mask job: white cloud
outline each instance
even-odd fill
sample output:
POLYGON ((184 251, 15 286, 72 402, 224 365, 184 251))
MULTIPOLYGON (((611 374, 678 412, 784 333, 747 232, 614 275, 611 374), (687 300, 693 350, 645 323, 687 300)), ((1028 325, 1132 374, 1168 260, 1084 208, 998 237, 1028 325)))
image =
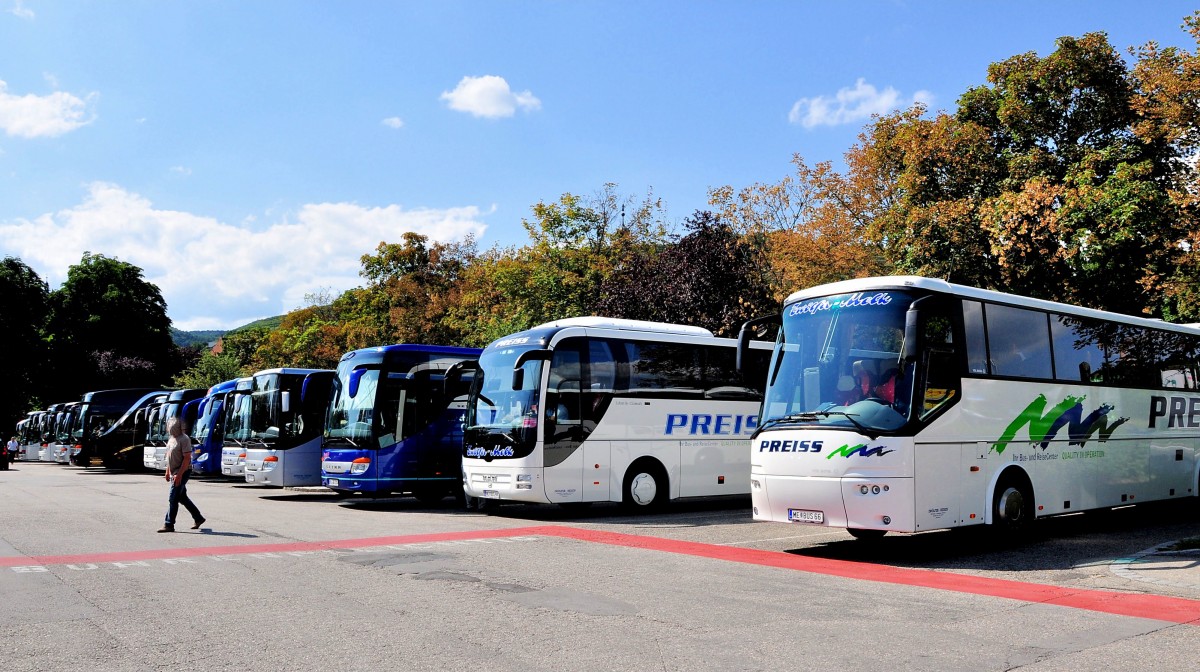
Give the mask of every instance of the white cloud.
POLYGON ((482 235, 486 228, 479 207, 406 210, 397 205, 366 207, 352 203, 305 204, 294 216, 252 228, 185 212, 156 209, 150 201, 115 184, 93 183, 81 204, 30 220, 0 221, 0 248, 35 268, 55 289, 65 278, 68 267, 78 263, 85 251, 116 258, 142 268, 146 279, 160 287, 176 327, 184 329, 231 328, 261 317, 277 315, 302 305, 304 295, 328 287, 336 293, 362 284, 360 256, 372 252, 381 241, 398 242, 403 232, 414 231, 437 241, 458 240, 469 234, 482 235))
POLYGON ((8 93, 6 83, 0 79, 0 127, 10 136, 29 138, 46 137, 57 137, 91 123, 95 116, 88 116, 89 107, 97 94, 89 94, 85 100, 65 92, 55 92, 45 96, 29 94, 21 96, 8 93))
POLYGON ((512 117, 518 108, 528 112, 541 109, 541 101, 528 90, 517 93, 512 91, 504 78, 491 75, 479 77, 464 77, 453 91, 443 92, 440 98, 448 103, 450 109, 469 113, 477 117, 495 118, 512 117))
POLYGON ((394 129, 398 129, 403 128, 404 124, 403 120, 399 117, 390 117, 382 120, 382 124, 389 127, 394 129))
POLYGON ((808 128, 824 125, 833 126, 865 121, 875 114, 883 115, 898 109, 910 107, 915 101, 931 105, 934 94, 923 90, 906 99, 894 88, 889 86, 881 91, 860 77, 853 88, 842 88, 833 96, 818 96, 814 98, 802 98, 795 103, 789 113, 789 122, 808 128))
POLYGON ((188 176, 192 175, 192 171, 190 168, 183 166, 174 166, 170 168, 171 172, 179 175, 188 176))
POLYGON ((34 20, 35 14, 32 10, 25 7, 23 0, 15 0, 14 5, 8 12, 22 19, 34 20))

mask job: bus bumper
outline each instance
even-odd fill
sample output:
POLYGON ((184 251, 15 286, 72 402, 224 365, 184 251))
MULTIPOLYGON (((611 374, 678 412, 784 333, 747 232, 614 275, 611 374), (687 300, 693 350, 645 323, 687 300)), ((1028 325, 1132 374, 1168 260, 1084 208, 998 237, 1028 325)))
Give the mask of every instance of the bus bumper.
POLYGON ((788 477, 751 474, 753 520, 833 527, 910 532, 915 531, 913 478, 847 477, 788 477))

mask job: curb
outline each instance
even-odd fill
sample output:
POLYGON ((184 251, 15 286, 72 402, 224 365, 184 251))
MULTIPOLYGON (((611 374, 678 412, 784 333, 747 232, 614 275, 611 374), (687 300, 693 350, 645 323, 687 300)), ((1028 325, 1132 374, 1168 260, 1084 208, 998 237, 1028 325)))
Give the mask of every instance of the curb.
POLYGON ((1187 582, 1177 581, 1169 579, 1152 577, 1143 572, 1139 572, 1134 569, 1137 565, 1146 565, 1156 561, 1150 558, 1158 557, 1165 558, 1181 558, 1194 559, 1200 562, 1200 549, 1193 549, 1174 551, 1169 549, 1181 540, 1174 540, 1165 542, 1139 552, 1127 557, 1116 559, 1110 562, 1110 571, 1118 577, 1130 580, 1177 588, 1195 590, 1200 587, 1200 578, 1194 581, 1187 582))

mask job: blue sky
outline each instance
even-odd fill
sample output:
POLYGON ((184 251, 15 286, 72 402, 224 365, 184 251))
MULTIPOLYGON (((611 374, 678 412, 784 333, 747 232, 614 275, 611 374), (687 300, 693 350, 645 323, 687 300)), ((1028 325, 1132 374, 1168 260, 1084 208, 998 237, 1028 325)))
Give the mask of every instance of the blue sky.
POLYGON ((791 156, 838 162, 873 114, 921 102, 949 111, 967 87, 985 84, 987 65, 1022 52, 1051 53, 1056 37, 1102 30, 1119 50, 1151 41, 1195 49, 1179 25, 1195 6, 1185 2, 801 2, 529 2, 386 2, 70 0, 0 0, 0 255, 19 256, 56 288, 86 250, 137 264, 161 288, 177 328, 229 328, 301 306, 307 293, 360 286, 359 257, 410 229, 444 241, 475 233, 481 248, 524 244, 531 205, 570 193, 590 196, 612 181, 622 194, 640 197, 652 189, 676 222, 706 207, 709 188, 777 181, 789 172, 791 156))

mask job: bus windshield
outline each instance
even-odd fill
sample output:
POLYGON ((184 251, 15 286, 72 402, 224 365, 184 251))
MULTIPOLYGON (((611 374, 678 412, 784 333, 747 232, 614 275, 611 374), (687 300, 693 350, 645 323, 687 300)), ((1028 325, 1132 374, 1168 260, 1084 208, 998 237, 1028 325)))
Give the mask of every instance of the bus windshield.
POLYGON ((512 446, 515 451, 514 456, 528 455, 532 451, 537 435, 539 413, 538 404, 540 382, 543 362, 534 359, 523 364, 518 387, 514 389, 514 364, 522 353, 538 346, 518 347, 501 347, 485 350, 480 359, 468 404, 466 443, 476 447, 488 446, 497 447, 512 446))
POLYGON ((873 433, 897 431, 907 422, 911 384, 906 387, 904 380, 913 378, 901 360, 906 312, 915 297, 904 291, 888 290, 879 292, 846 294, 803 300, 785 308, 769 374, 760 427, 783 422, 838 427, 873 433))
POLYGON ((194 429, 192 434, 197 444, 206 442, 214 427, 217 414, 223 410, 223 406, 219 397, 214 396, 208 398, 201 411, 198 415, 194 429))
POLYGON ((227 396, 227 419, 225 437, 239 445, 251 438, 251 412, 252 408, 251 395, 247 393, 238 393, 227 396))
POLYGON ((325 440, 328 445, 348 445, 358 447, 375 447, 372 422, 381 370, 374 368, 339 368, 338 375, 334 379, 325 430, 325 440))

